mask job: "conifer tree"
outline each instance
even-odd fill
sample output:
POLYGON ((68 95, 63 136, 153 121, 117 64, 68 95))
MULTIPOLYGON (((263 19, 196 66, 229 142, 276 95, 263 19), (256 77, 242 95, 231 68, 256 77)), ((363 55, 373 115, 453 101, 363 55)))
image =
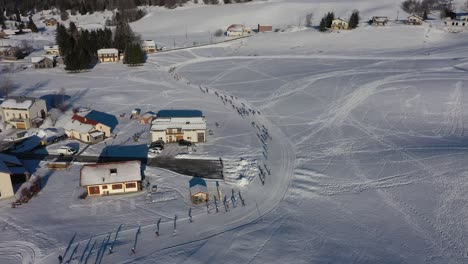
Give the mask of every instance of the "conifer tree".
POLYGON ((38 32, 38 28, 37 27, 33 21, 31 16, 29 17, 28 28, 32 30, 31 31, 36 33, 38 32))
POLYGON ((349 29, 354 29, 358 27, 360 18, 359 16, 359 12, 358 10, 354 10, 349 20, 349 29))

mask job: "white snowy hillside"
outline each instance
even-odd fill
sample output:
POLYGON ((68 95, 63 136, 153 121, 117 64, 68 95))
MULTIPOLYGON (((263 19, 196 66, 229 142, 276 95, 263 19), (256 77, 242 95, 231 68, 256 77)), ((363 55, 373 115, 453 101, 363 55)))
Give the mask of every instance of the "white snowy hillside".
MULTIPOLYGON (((468 263, 468 138, 468 29, 460 26, 454 34, 435 11, 423 25, 409 25, 395 19, 405 20, 408 15, 400 9, 401 0, 277 0, 213 6, 189 4, 173 10, 156 7, 145 7, 149 12, 143 19, 129 24, 135 32, 165 49, 148 56, 145 65, 130 67, 120 62, 98 63, 92 70, 80 73, 66 73, 63 65, 48 69, 33 69, 28 61, 0 62, 1 71, 0 80, 8 79, 15 84, 10 94, 48 99, 64 92, 71 108, 54 118, 47 117, 40 129, 56 131, 72 119, 74 108, 91 109, 116 118, 111 137, 92 145, 74 139, 61 139, 46 146, 27 149, 30 155, 54 156, 50 160, 23 159, 23 163, 34 176, 43 180, 43 189, 27 203, 11 208, 15 198, 0 198, 0 264, 29 263, 33 264, 66 263, 188 263, 262 264, 267 263, 326 263, 341 264, 406 263, 411 264, 468 263), (143 191, 116 195, 83 197, 84 188, 80 186, 80 172, 87 159, 100 159, 107 156, 142 159, 143 191), (130 117, 132 113, 156 113, 162 110, 200 110, 206 122, 206 142, 182 146, 170 142, 148 154, 148 146, 152 139, 151 124, 130 117), (173 157, 181 167, 194 168, 193 161, 221 163, 223 179, 206 179, 193 183, 194 175, 157 166, 173 157), (357 29, 320 32, 315 27, 326 12, 333 11, 336 16, 348 19, 354 9, 360 10, 361 21, 357 29), (255 33, 239 39, 212 35, 218 29, 226 30, 233 23, 256 29, 258 24, 273 26, 273 32, 255 33), (53 170, 48 167, 58 150, 66 145, 79 151, 65 169, 53 170), (366 22, 374 16, 387 16, 391 20, 384 26, 371 26, 366 22), (208 202, 194 205, 192 194, 208 195, 208 202), (313 27, 305 27, 305 16, 313 12, 313 27)), ((43 33, 11 38, 29 39, 38 46, 52 43, 56 28, 49 28, 43 33)), ((16 137, 6 125, 0 136, 16 137)), ((101 24, 96 15, 89 19, 89 25, 101 24)), ((36 132, 36 140, 48 140, 44 133, 36 132)), ((466 1, 455 1, 458 11, 466 1)), ((79 17, 76 21, 85 25, 86 17, 79 17)), ((85 120, 90 127, 97 122, 85 120)))

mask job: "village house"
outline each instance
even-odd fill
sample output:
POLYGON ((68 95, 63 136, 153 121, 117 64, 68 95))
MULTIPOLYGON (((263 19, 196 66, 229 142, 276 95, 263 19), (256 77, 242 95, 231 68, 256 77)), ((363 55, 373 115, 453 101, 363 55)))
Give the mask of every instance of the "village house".
POLYGON ((15 96, 9 97, 0 105, 2 119, 4 123, 8 123, 17 128, 18 129, 28 129, 32 127, 39 127, 43 122, 46 117, 47 113, 47 109, 45 100, 36 98, 19 96, 15 96))
POLYGON ((192 142, 206 142, 206 121, 201 111, 197 110, 162 110, 157 113, 157 117, 153 120, 151 128, 152 142, 160 140, 166 142, 177 142, 181 140, 186 140, 192 142))
POLYGON ((118 50, 113 48, 108 48, 106 49, 100 49, 97 51, 98 57, 99 62, 103 63, 104 62, 118 62, 120 59, 118 50))
POLYGON ((263 32, 271 32, 273 30, 272 26, 264 25, 262 25, 258 24, 257 31, 258 33, 263 32))
POLYGON ((44 22, 44 24, 48 27, 56 26, 58 22, 57 21, 55 18, 48 18, 50 19, 45 19, 44 22))
POLYGON ((190 198, 193 204, 200 204, 205 203, 209 201, 209 194, 205 179, 203 179, 198 177, 194 177, 190 180, 189 184, 190 192, 190 198))
POLYGON ((226 36, 234 36, 232 37, 242 36, 244 35, 244 31, 245 29, 244 25, 238 24, 234 24, 228 27, 226 32, 226 36))
POLYGON ((146 112, 146 113, 141 116, 140 116, 139 120, 141 124, 150 124, 157 115, 153 112, 146 112))
POLYGON ((93 110, 85 109, 83 110, 75 110, 75 113, 72 117, 64 126, 65 134, 70 138, 79 140, 86 143, 93 144, 103 141, 104 139, 112 136, 112 131, 116 126, 118 122, 115 116, 93 110))
POLYGON ((412 25, 422 25, 423 21, 424 21, 422 17, 412 14, 414 15, 410 15, 407 19, 407 24, 412 25))
POLYGON ((25 55, 22 50, 18 47, 12 46, 3 46, 1 47, 0 48, 0 56, 5 60, 15 60, 22 59, 26 56, 25 55))
POLYGON ((23 183, 29 180, 29 174, 23 165, 17 158, 17 157, 1 153, 0 154, 0 199, 6 198, 13 197, 21 185, 23 183))
POLYGON ((148 54, 157 52, 157 48, 155 42, 152 40, 144 40, 142 43, 142 47, 145 52, 148 53, 148 54))
POLYGON ((85 165, 83 165, 80 171, 80 186, 86 188, 87 193, 89 196, 102 195, 110 195, 142 191, 141 184, 142 179, 141 168, 141 162, 136 160, 134 161, 111 162, 85 165))
POLYGON ((336 30, 347 30, 349 25, 350 24, 346 21, 340 18, 338 18, 333 20, 331 25, 331 29, 336 30))
POLYGON ((388 17, 384 16, 374 16, 372 19, 372 25, 377 26, 385 26, 388 22, 388 17))
POLYGON ((54 66, 55 68, 56 64, 55 60, 53 56, 43 56, 39 57, 31 57, 31 61, 35 69, 53 68, 54 66))
POLYGON ((59 46, 57 45, 53 45, 51 46, 44 46, 44 49, 47 55, 54 55, 58 56, 60 55, 59 46))

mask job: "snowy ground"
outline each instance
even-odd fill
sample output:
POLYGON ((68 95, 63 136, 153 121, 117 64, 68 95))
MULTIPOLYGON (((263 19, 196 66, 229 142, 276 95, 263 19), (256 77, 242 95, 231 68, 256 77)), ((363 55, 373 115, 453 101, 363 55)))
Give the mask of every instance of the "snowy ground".
MULTIPOLYGON (((207 144, 197 144, 198 157, 224 157, 226 173, 243 173, 249 181, 262 167, 265 172, 265 186, 257 175, 247 186, 222 183, 221 191, 229 197, 232 189, 241 191, 246 203, 226 212, 221 205, 217 215, 212 204, 209 215, 204 207, 193 207, 194 223, 188 221, 188 177, 148 167, 145 172, 151 182, 158 185, 158 192, 147 197, 146 193, 79 200, 79 163, 64 171, 49 172, 35 163, 28 164, 48 179, 45 189, 27 205, 12 210, 6 201, 0 204, 0 263, 55 263, 75 232, 80 243, 76 256, 80 257, 89 238, 100 242, 120 224, 124 224, 115 253, 103 257, 102 263, 466 263, 468 254, 465 238, 468 234, 466 200, 466 162, 468 146, 465 137, 465 114, 468 62, 466 33, 454 34, 447 33, 435 25, 418 27, 395 25, 385 28, 362 27, 352 32, 321 34, 310 29, 261 35, 227 44, 151 55, 144 67, 131 68, 118 64, 99 64, 91 73, 65 74, 62 69, 40 71, 28 70, 13 74, 20 87, 17 93, 38 96, 50 94, 64 87, 76 106, 85 106, 116 115, 139 108, 145 111, 179 107, 201 109, 207 117, 209 129, 214 131, 207 144), (130 253, 137 225, 143 226, 136 254, 130 253), (235 107, 257 110, 260 114, 239 117, 235 107), (161 217, 161 237, 155 238, 155 222, 161 217), (264 125, 272 139, 260 139, 264 125), (173 232, 173 217, 178 214, 177 232, 173 232), (175 74, 168 74, 169 67, 176 67, 175 74), (220 96, 230 99, 234 103, 220 101, 220 96), (203 93, 199 87, 210 91, 203 93)), ((136 31, 148 36, 159 34, 172 13, 167 11, 157 12, 132 25, 136 31)), ((126 120, 119 120, 115 142, 110 145, 130 144, 132 134, 147 127, 126 120)), ((400 1, 357 1, 365 7, 364 13, 388 12, 400 1)), ((187 15, 188 22, 214 7, 198 7, 172 11, 187 15)), ((282 3, 270 1, 263 5, 257 2, 247 5, 246 12, 235 19, 252 16, 251 6, 257 5, 260 13, 282 3)), ((210 194, 216 194, 215 182, 207 181, 210 194)), ((177 36, 183 38, 183 24, 179 24, 177 36)), ((290 1, 284 8, 293 6, 299 1, 290 1)), ((89 153, 98 153, 100 148, 90 149, 89 153)), ((96 247, 89 263, 95 260, 96 247)), ((348 3, 336 8, 346 10, 348 3)), ((330 4, 319 7, 327 11, 330 4)))

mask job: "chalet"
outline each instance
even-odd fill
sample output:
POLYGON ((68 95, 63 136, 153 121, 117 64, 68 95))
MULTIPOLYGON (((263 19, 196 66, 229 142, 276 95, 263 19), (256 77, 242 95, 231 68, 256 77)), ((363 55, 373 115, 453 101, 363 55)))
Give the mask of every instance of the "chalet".
POLYGON ((64 126, 65 134, 70 138, 76 139, 86 143, 93 144, 103 141, 104 139, 112 136, 112 131, 116 126, 118 122, 115 116, 93 110, 86 109, 81 111, 77 110, 73 111, 76 113, 72 117, 64 126))
POLYGON ((157 52, 157 48, 155 42, 152 40, 144 40, 142 43, 142 47, 145 52, 148 53, 148 54, 157 52))
POLYGON ((118 50, 113 48, 108 48, 106 49, 100 49, 97 51, 98 57, 99 62, 103 63, 104 62, 118 62, 120 59, 118 50))
POLYGON ((234 24, 228 27, 226 32, 226 36, 235 36, 233 37, 239 36, 243 36, 244 34, 245 26, 240 24, 234 24))
POLYGON ((58 22, 57 21, 55 18, 48 18, 50 19, 45 19, 44 22, 44 24, 48 27, 56 26, 58 22))
POLYGON ((273 30, 272 27, 273 26, 263 25, 258 24, 257 31, 258 33, 263 32, 271 32, 273 30))
POLYGON ((388 17, 384 16, 374 16, 372 19, 372 25, 377 26, 385 26, 388 22, 388 17))
POLYGON ((33 63, 34 68, 38 69, 51 68, 55 67, 57 65, 53 56, 42 56, 40 57, 32 57, 31 59, 32 65, 33 63))
POLYGON ((141 116, 140 116, 139 120, 141 124, 151 124, 151 122, 152 122, 154 118, 156 118, 157 115, 153 112, 146 112, 146 113, 141 116))
POLYGON ((28 129, 32 127, 39 127, 43 122, 46 117, 47 113, 47 109, 45 100, 36 98, 19 96, 12 97, 8 97, 0 106, 2 119, 4 123, 8 123, 17 128, 18 129, 28 129))
POLYGON ((113 162, 83 165, 80 171, 80 186, 86 188, 87 194, 91 196, 100 195, 108 195, 142 191, 141 184, 142 179, 141 166, 141 161, 133 161, 113 162))
POLYGON ((412 25, 422 25, 423 21, 424 21, 422 17, 412 14, 414 15, 410 15, 407 19, 407 24, 412 25))
POLYGON ((22 59, 26 56, 25 55, 22 50, 18 47, 12 46, 3 46, 1 47, 0 48, 0 56, 5 60, 15 60, 22 59))
POLYGON ((17 157, 0 153, 0 199, 5 198, 12 197, 15 195, 15 191, 19 189, 20 185, 28 180, 29 180, 29 174, 21 162, 17 158, 17 157))
POLYGON ((152 121, 151 132, 152 142, 160 140, 166 142, 176 142, 182 140, 186 140, 192 142, 206 142, 206 121, 201 111, 197 110, 162 110, 157 113, 157 117, 152 121))
POLYGON ((53 45, 51 46, 44 46, 44 49, 47 55, 54 55, 58 56, 60 55, 59 46, 57 45, 53 45))
POLYGON ((190 180, 189 184, 190 190, 190 198, 193 204, 198 204, 205 203, 209 201, 209 194, 207 186, 205 180, 201 178, 197 177, 194 177, 190 180))
POLYGON ((336 30, 347 30, 349 25, 350 24, 346 21, 340 18, 338 18, 333 20, 331 25, 331 29, 336 30))

